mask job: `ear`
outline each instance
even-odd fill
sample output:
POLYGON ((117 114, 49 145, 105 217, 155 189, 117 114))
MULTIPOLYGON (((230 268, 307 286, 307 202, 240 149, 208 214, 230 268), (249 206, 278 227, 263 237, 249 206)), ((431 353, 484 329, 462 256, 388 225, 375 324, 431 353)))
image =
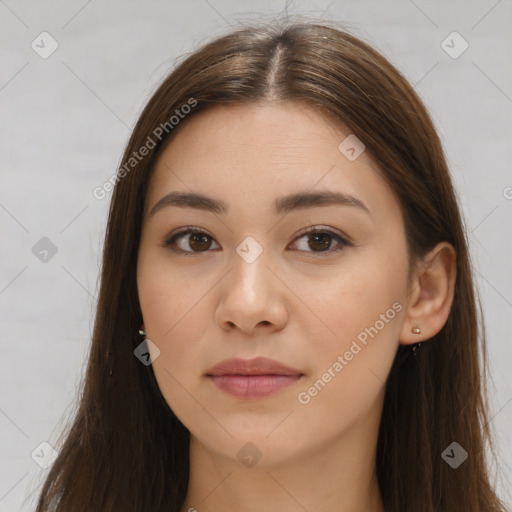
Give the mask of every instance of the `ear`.
POLYGON ((456 273, 456 254, 452 245, 447 242, 441 242, 434 247, 415 267, 409 290, 409 299, 399 340, 402 344, 407 345, 426 340, 436 335, 446 323, 453 301, 456 273), (410 331, 414 328, 419 328, 422 333, 416 334, 410 331))

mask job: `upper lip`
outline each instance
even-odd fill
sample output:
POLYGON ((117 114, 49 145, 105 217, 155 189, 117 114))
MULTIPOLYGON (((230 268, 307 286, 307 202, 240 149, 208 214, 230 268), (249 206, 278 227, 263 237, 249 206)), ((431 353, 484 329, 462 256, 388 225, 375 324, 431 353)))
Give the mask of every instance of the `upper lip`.
POLYGON ((206 372, 208 376, 231 375, 303 375, 300 371, 286 366, 276 361, 263 357, 259 357, 251 359, 233 358, 225 360, 219 363, 206 372))

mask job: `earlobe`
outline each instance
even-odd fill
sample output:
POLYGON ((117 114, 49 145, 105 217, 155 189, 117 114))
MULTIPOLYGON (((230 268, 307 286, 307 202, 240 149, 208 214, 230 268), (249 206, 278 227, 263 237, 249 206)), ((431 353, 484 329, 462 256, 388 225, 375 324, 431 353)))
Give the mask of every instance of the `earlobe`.
POLYGON ((416 267, 409 292, 410 298, 400 336, 400 343, 407 345, 430 339, 438 333, 446 323, 453 302, 456 274, 456 254, 452 245, 447 242, 440 242, 430 251, 416 267))

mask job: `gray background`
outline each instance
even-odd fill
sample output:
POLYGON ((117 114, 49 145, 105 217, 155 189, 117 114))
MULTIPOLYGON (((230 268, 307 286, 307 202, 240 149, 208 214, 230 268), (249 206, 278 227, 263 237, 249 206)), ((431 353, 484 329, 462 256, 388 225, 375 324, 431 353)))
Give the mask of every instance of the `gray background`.
MULTIPOLYGON (((178 2, 61 2, 0 0, 2 64, 0 71, 2 185, 0 189, 0 217, 3 241, 0 280, 1 330, 0 365, 0 512, 31 510, 45 472, 30 455, 44 441, 52 443, 72 412, 89 347, 101 252, 109 197, 100 202, 91 193, 115 172, 136 117, 159 81, 171 70, 176 59, 212 37, 226 32, 246 21, 267 21, 286 8, 284 2, 205 0, 178 2), (53 54, 44 60, 30 45, 46 30, 60 45, 53 54), (45 254, 32 249, 44 236, 51 240, 58 252, 45 254)), ((344 21, 358 35, 374 45, 408 77, 430 110, 443 141, 463 209, 486 319, 492 380, 489 384, 492 423, 503 472, 497 483, 500 496, 511 502, 512 446, 510 433, 512 424, 511 329, 512 285, 510 221, 512 208, 511 143, 512 75, 510 64, 512 5, 511 1, 402 1, 291 2, 287 12, 344 21), (455 30, 470 44, 458 58, 451 58, 440 45, 455 30)))

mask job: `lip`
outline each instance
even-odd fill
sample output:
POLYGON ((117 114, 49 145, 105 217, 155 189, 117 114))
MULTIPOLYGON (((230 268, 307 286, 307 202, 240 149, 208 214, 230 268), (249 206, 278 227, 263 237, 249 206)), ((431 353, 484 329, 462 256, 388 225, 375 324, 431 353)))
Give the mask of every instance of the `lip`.
POLYGON ((301 371, 284 365, 274 360, 263 357, 258 357, 251 359, 233 358, 225 360, 219 363, 206 372, 208 376, 231 375, 302 375, 301 371))
POLYGON ((235 358, 223 361, 206 372, 206 376, 222 391, 237 398, 248 399, 256 399, 274 394, 292 385, 302 378, 304 374, 298 370, 286 366, 276 361, 262 357, 248 360, 235 358))

